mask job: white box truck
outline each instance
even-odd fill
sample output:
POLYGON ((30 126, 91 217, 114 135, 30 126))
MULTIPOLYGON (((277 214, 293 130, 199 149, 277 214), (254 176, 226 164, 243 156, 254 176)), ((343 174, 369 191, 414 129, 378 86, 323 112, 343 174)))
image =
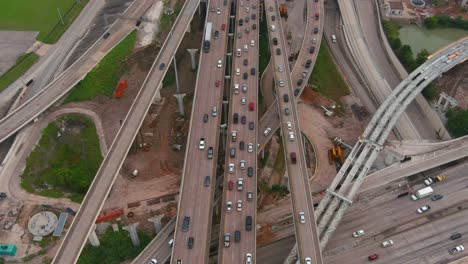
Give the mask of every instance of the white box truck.
POLYGON ((425 188, 418 190, 415 194, 411 195, 411 199, 415 201, 416 200, 420 199, 424 197, 426 197, 432 194, 434 191, 432 187, 425 187, 425 188))

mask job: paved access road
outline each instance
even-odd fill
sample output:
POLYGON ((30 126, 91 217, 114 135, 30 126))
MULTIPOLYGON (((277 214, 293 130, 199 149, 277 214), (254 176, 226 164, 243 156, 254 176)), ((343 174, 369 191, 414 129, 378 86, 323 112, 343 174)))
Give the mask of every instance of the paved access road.
POLYGON ((235 24, 232 72, 229 92, 230 104, 227 133, 227 140, 226 161, 224 175, 224 193, 222 202, 220 236, 218 263, 245 263, 247 254, 252 254, 252 262, 256 257, 256 239, 257 179, 257 153, 256 149, 257 141, 257 129, 258 83, 259 75, 258 71, 259 7, 260 2, 256 0, 236 1, 236 20, 232 20, 235 24), (230 247, 224 247, 224 237, 226 233, 230 234, 230 247), (252 219, 252 226, 250 232, 246 228, 246 219, 249 215, 252 219), (240 242, 235 242, 235 231, 240 231, 240 242), (243 186, 241 191, 238 190, 238 179, 243 179, 243 186), (232 202, 232 211, 227 213, 227 202, 232 202), (234 165, 233 173, 229 172, 229 163, 234 165), (234 114, 238 114, 238 122, 234 123, 234 114), (229 182, 233 183, 233 190, 228 190, 229 182), (252 193, 252 199, 247 199, 247 192, 252 193), (237 204, 239 200, 241 204, 241 211, 238 211, 237 204), (234 130, 237 135, 235 140, 231 137, 234 130), (235 150, 234 158, 230 154, 231 148, 235 150), (239 86, 239 93, 234 91, 234 86, 239 86), (253 122, 253 130, 249 128, 249 122, 253 122), (245 167, 241 169, 241 161, 244 161, 245 167), (252 176, 248 176, 248 170, 252 170, 252 176), (249 104, 253 104, 253 110, 250 109, 249 104), (249 152, 249 144, 253 150, 249 152), (257 29, 252 29, 255 23, 257 29), (239 147, 243 144, 243 150, 239 147), (239 23, 242 18, 242 25, 239 23), (236 74, 239 68, 239 75, 236 74), (244 86, 247 87, 244 93, 244 86), (241 101, 245 99, 245 104, 241 101), (251 73, 254 68, 254 74, 251 73), (241 121, 245 118, 245 122, 241 121))
MULTIPOLYGON (((168 65, 173 57, 189 25, 189 23, 198 5, 198 1, 193 0, 185 3, 172 29, 170 34, 163 45, 143 85, 130 109, 107 154, 103 162, 84 199, 82 204, 55 257, 52 263, 75 263, 78 258, 86 240, 92 229, 94 222, 100 211, 125 158, 149 108, 153 102, 157 88, 160 84, 168 68, 167 66, 160 70, 161 63, 168 65)), ((146 5, 141 5, 130 13, 134 15, 147 9, 146 5)), ((141 4, 151 4, 147 2, 138 2, 141 4)))
POLYGON ((320 245, 318 237, 313 205, 308 178, 308 174, 306 166, 302 139, 297 114, 295 98, 293 91, 294 90, 289 72, 288 60, 285 47, 286 47, 280 18, 272 22, 271 14, 279 17, 277 5, 273 0, 266 0, 265 4, 267 11, 268 30, 270 31, 270 45, 272 52, 272 61, 276 70, 280 64, 284 67, 283 71, 275 71, 275 81, 284 80, 284 86, 276 85, 276 92, 280 110, 282 137, 285 153, 286 162, 292 201, 293 215, 300 258, 301 262, 306 258, 311 258, 312 263, 323 263, 321 255, 320 245), (293 152, 296 156, 297 163, 293 163, 291 156, 293 152), (300 214, 304 214, 304 223, 300 223, 300 214), (277 46, 273 42, 273 37, 278 39, 277 46), (291 124, 289 129, 287 123, 291 124), (291 138, 290 133, 292 133, 293 138, 291 138))
MULTIPOLYGON (((127 35, 134 29, 136 20, 130 19, 118 19, 109 30, 111 34, 106 40, 102 38, 92 45, 89 50, 64 72, 38 93, 18 108, 0 120, 0 143, 23 127, 60 99, 72 89, 92 68, 98 64, 103 57, 127 35)), ((126 11, 125 16, 131 18, 137 19, 142 16, 155 0, 141 0, 136 2, 126 11)))
POLYGON ((133 260, 132 264, 149 263, 152 259, 156 259, 162 263, 165 263, 170 258, 170 254, 173 248, 169 245, 169 241, 174 238, 173 237, 174 230, 176 222, 176 220, 174 217, 157 235, 145 249, 133 260))
MULTIPOLYGON (((299 96, 305 87, 313 70, 317 58, 321 43, 324 23, 324 4, 323 0, 307 0, 307 22, 305 28, 304 37, 297 61, 295 63, 291 73, 291 77, 295 93, 299 96), (309 69, 304 66, 309 59, 311 61, 309 69), (318 19, 316 18, 316 14, 318 14, 318 19), (311 54, 311 49, 313 50, 311 54)), ((266 136, 262 132, 268 127, 274 132, 280 127, 280 122, 278 117, 279 111, 276 99, 261 119, 259 124, 258 137, 260 146, 259 149, 263 148, 272 136, 275 133, 271 133, 266 136)), ((276 67, 273 71, 279 71, 276 67)), ((283 19, 279 17, 276 19, 283 19)))
MULTIPOLYGON (((364 197, 350 208, 328 245, 324 254, 326 263, 360 263, 367 262, 367 257, 372 254, 377 253, 382 263, 439 263, 459 258, 468 255, 468 251, 455 255, 449 254, 448 249, 453 246, 461 244, 468 247, 468 223, 465 219, 468 215, 468 200, 466 196, 466 189, 468 185, 468 165, 466 163, 441 173, 447 177, 445 181, 431 185, 436 193, 444 196, 441 200, 433 201, 428 197, 415 201, 410 200, 408 196, 397 198, 399 192, 392 192, 382 193, 380 197, 364 197), (416 213, 416 209, 424 205, 431 205, 430 211, 420 215, 416 213), (394 247, 382 248, 379 244, 388 239, 394 240, 394 247), (366 235, 354 239, 350 234, 360 229, 364 230, 366 235), (455 232, 463 233, 462 239, 454 241, 449 238, 455 232)), ((416 190, 425 187, 421 180, 420 184, 411 187, 416 190)))
POLYGON ((182 180, 174 244, 171 261, 175 263, 180 260, 184 263, 208 263, 209 256, 213 197, 216 186, 216 171, 219 136, 219 130, 221 119, 221 110, 224 80, 227 38, 229 6, 223 6, 222 1, 210 1, 208 10, 220 8, 219 15, 216 11, 207 13, 207 22, 213 22, 210 53, 201 53, 196 87, 194 98, 182 180), (185 216, 190 218, 189 228, 187 232, 181 231, 185 216), (208 159, 207 155, 209 146, 213 148, 213 159, 208 159), (199 148, 200 138, 205 138, 205 146, 203 150, 199 148), (209 186, 205 186, 204 180, 207 175, 210 179, 209 186), (193 238, 193 248, 188 247, 188 239, 193 238), (219 31, 219 39, 213 39, 215 30, 219 31), (212 107, 217 107, 216 118, 212 114, 212 107), (208 122, 204 123, 203 118, 204 114, 208 115, 208 122), (218 60, 222 60, 222 67, 217 66, 218 60), (225 24, 225 31, 221 30, 222 24, 225 24), (218 80, 220 87, 215 87, 218 80))

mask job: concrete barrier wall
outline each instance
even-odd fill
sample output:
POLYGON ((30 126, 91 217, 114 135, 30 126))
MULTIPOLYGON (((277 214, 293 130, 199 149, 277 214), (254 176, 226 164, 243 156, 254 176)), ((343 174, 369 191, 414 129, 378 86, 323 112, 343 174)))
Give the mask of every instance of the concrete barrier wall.
MULTIPOLYGON (((396 71, 402 80, 407 78, 408 74, 406 70, 396 56, 387 39, 383 29, 381 16, 382 12, 381 6, 382 6, 381 0, 374 0, 375 5, 377 13, 379 29, 379 37, 386 51, 386 55, 389 60, 396 71)), ((422 95, 418 95, 416 98, 415 103, 422 111, 431 124, 435 131, 437 131, 442 140, 448 140, 452 139, 441 120, 437 113, 432 109, 426 99, 422 95)))

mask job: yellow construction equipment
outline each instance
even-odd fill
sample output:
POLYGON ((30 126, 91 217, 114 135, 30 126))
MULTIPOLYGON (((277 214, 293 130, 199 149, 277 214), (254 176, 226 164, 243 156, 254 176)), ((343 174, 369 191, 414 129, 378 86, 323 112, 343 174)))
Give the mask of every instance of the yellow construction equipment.
POLYGON ((279 10, 281 18, 282 17, 288 18, 286 17, 288 17, 288 13, 287 9, 284 4, 280 4, 279 10))
POLYGON ((329 158, 329 162, 331 165, 333 160, 338 162, 343 165, 344 161, 343 151, 341 147, 337 145, 335 145, 329 150, 328 154, 329 158))

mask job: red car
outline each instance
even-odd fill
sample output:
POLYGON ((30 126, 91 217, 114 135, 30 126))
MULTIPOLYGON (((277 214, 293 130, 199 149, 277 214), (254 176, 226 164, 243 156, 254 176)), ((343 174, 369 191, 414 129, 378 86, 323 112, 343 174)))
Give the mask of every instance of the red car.
POLYGON ((218 87, 220 86, 220 80, 216 80, 215 84, 217 88, 218 87))
POLYGON ((254 102, 250 102, 249 105, 249 109, 250 111, 254 111, 254 102))
POLYGON ((372 261, 378 259, 379 255, 378 257, 378 254, 372 254, 374 255, 370 255, 368 258, 369 261, 372 261))
POLYGON ((315 16, 316 20, 320 19, 319 18, 319 13, 316 13, 315 16))
POLYGON ((228 183, 228 188, 229 190, 233 190, 233 182, 231 179, 228 183))
POLYGON ((225 29, 225 24, 222 24, 221 26, 221 30, 224 31, 225 29))

